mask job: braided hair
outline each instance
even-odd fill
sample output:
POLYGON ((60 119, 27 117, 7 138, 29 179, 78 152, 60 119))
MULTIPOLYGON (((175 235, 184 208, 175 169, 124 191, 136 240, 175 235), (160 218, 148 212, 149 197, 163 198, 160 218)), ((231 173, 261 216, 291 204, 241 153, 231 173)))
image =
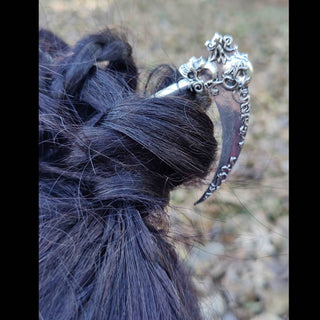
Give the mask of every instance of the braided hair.
POLYGON ((217 143, 214 137, 213 124, 205 112, 209 100, 190 93, 182 93, 177 97, 153 98, 149 95, 177 80, 178 72, 173 66, 161 65, 151 72, 143 93, 138 92, 138 70, 132 56, 132 50, 124 34, 111 28, 85 37, 71 47, 51 32, 41 29, 39 33, 39 309, 40 319, 69 320, 73 319, 144 320, 201 319, 196 294, 187 270, 180 261, 168 236, 167 208, 171 191, 182 184, 193 183, 206 176, 215 158, 217 143))

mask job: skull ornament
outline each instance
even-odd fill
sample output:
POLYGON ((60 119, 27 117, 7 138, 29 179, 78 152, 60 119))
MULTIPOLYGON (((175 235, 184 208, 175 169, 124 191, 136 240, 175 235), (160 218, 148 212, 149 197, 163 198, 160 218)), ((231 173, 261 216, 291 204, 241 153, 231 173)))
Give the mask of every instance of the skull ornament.
POLYGON ((237 51, 235 54, 228 58, 222 68, 223 72, 222 76, 223 78, 223 83, 225 87, 231 89, 235 89, 237 86, 242 87, 247 86, 251 79, 253 72, 253 68, 251 63, 248 59, 247 54, 239 54, 237 51))
POLYGON ((180 74, 185 78, 189 79, 191 86, 195 91, 200 92, 206 87, 210 86, 217 78, 218 72, 216 65, 213 63, 209 62, 202 57, 199 58, 191 57, 188 62, 180 66, 179 69, 180 74))

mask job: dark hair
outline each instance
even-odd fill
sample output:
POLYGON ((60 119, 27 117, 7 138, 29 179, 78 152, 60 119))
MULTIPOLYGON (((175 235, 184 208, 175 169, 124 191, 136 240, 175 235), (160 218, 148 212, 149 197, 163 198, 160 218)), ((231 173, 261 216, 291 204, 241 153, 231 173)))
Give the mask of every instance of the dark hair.
POLYGON ((167 215, 166 211, 170 191, 182 184, 193 183, 206 176, 215 158, 217 144, 213 134, 213 124, 204 111, 208 106, 209 97, 201 97, 189 92, 174 97, 152 98, 151 94, 177 80, 179 74, 175 68, 167 65, 161 65, 151 72, 144 93, 137 93, 138 71, 132 56, 132 50, 124 35, 112 29, 107 29, 102 32, 84 37, 72 48, 50 31, 40 30, 39 35, 39 253, 39 307, 40 319, 106 319, 110 320, 201 319, 195 291, 192 285, 188 272, 181 263, 168 236, 167 215))

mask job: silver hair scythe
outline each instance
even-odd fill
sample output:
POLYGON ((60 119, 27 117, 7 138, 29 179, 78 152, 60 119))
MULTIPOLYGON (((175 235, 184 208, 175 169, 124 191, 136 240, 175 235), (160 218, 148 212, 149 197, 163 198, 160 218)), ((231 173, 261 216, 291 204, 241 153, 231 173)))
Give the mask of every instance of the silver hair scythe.
POLYGON ((238 158, 247 132, 250 109, 250 97, 248 89, 248 85, 251 79, 253 72, 253 67, 246 54, 238 52, 237 46, 231 47, 232 37, 228 35, 223 36, 217 33, 215 33, 212 39, 205 42, 205 45, 210 53, 208 59, 192 57, 188 62, 180 66, 179 69, 182 79, 175 83, 155 93, 152 97, 161 97, 178 94, 182 90, 189 90, 198 92, 207 91, 214 97, 220 116, 222 127, 222 150, 217 170, 212 181, 206 191, 202 196, 195 204, 196 205, 208 198, 216 190, 220 188, 221 183, 225 181, 228 175, 238 158))

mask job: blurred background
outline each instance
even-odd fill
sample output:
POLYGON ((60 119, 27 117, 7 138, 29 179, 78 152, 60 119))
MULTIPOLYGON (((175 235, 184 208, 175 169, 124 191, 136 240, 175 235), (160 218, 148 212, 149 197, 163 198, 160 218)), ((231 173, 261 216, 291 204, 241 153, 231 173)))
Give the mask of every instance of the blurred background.
MULTIPOLYGON (((254 68, 254 75, 250 86, 251 102, 251 113, 246 141, 239 159, 227 180, 218 191, 207 200, 196 207, 192 206, 207 188, 213 174, 201 186, 178 189, 172 193, 171 205, 168 210, 171 220, 171 234, 178 253, 191 270, 199 295, 204 319, 229 320, 272 320, 289 319, 288 312, 288 0, 197 0, 39 0, 39 25, 54 32, 71 45, 85 35, 98 31, 107 26, 124 28, 127 32, 129 41, 133 48, 134 56, 141 73, 140 82, 142 87, 149 71, 158 64, 169 63, 179 66, 193 56, 208 56, 203 42, 212 38, 215 32, 233 36, 233 44, 238 44, 240 52, 247 53, 254 68)), ((210 115, 214 121, 217 138, 221 145, 221 131, 218 112, 213 107, 210 115)))

